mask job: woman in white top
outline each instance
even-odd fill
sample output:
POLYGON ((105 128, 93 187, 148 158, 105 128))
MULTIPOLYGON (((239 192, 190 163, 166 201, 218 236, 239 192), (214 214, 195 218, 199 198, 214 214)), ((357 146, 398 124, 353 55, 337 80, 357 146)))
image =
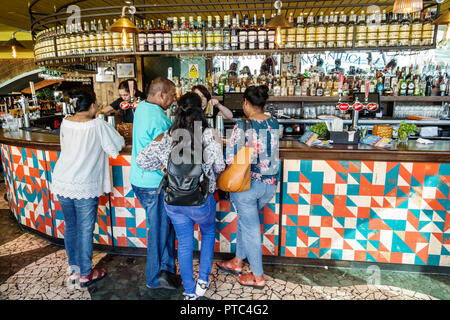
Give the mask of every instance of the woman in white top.
POLYGON ((92 251, 93 233, 100 195, 111 192, 111 186, 108 155, 115 158, 124 145, 124 139, 110 124, 101 119, 94 119, 97 110, 95 93, 87 89, 77 89, 71 93, 71 98, 75 106, 75 115, 66 117, 63 121, 60 130, 60 138, 61 152, 52 175, 51 191, 56 194, 64 215, 65 227, 64 241, 71 271, 70 280, 74 283, 79 278, 80 285, 84 287, 104 277, 107 272, 103 269, 92 269, 92 251))

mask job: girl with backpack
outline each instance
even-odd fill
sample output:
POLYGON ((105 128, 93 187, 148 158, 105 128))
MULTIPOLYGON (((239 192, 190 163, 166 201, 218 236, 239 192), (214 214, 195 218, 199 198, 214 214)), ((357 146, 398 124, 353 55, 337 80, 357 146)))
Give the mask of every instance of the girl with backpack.
POLYGON ((222 145, 213 128, 209 128, 203 111, 201 98, 196 93, 188 92, 179 99, 174 121, 169 130, 159 136, 140 152, 135 160, 141 169, 149 171, 160 170, 167 171, 162 183, 164 193, 164 204, 168 215, 175 229, 178 240, 178 260, 183 283, 185 300, 194 300, 204 295, 209 284, 209 276, 211 272, 215 238, 215 224, 216 202, 213 195, 216 190, 216 178, 225 168, 222 145), (193 252, 194 226, 196 222, 199 226, 201 233, 201 253, 198 279, 194 282, 193 275, 193 252))

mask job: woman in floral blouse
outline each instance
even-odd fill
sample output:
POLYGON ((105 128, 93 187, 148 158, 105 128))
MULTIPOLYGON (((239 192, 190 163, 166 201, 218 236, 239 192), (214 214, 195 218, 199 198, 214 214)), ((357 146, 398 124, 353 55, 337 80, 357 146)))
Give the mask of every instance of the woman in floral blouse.
POLYGON ((264 86, 252 86, 247 88, 244 94, 243 110, 247 118, 246 130, 244 135, 243 128, 243 120, 239 120, 235 126, 227 145, 225 162, 230 165, 242 143, 241 139, 245 139, 245 146, 251 146, 257 151, 256 156, 251 166, 251 188, 243 192, 229 194, 239 217, 237 223, 236 256, 231 260, 218 263, 218 267, 224 271, 240 275, 237 281, 243 285, 259 288, 263 288, 265 284, 262 263, 262 247, 259 215, 259 211, 273 198, 277 187, 279 162, 278 153, 278 145, 279 137, 278 133, 279 125, 276 119, 265 114, 265 105, 268 98, 268 88, 264 86), (244 258, 249 260, 252 272, 247 274, 241 274, 244 258), (252 129, 250 129, 249 121, 251 121, 252 129))

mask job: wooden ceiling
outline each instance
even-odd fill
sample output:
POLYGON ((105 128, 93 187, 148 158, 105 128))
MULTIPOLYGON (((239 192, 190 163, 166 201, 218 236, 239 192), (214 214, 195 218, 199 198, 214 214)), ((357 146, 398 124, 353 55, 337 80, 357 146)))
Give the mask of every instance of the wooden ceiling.
MULTIPOLYGON (((146 11, 158 10, 163 11, 180 11, 179 14, 168 13, 152 14, 146 14, 144 18, 151 19, 163 19, 169 16, 178 16, 201 15, 205 20, 208 15, 219 15, 230 14, 237 8, 241 9, 240 15, 247 14, 252 15, 257 11, 252 11, 252 8, 269 8, 266 10, 257 12, 258 18, 263 12, 270 18, 270 14, 275 12, 272 0, 251 0, 248 2, 254 2, 258 4, 249 4, 242 0, 232 0, 228 1, 218 0, 203 0, 199 1, 177 0, 134 0, 134 4, 138 5, 163 4, 170 5, 192 3, 193 7, 181 6, 173 7, 145 8, 146 11), (196 6, 195 4, 212 4, 215 3, 222 3, 219 5, 196 6), (239 2, 242 4, 236 5, 230 5, 229 2, 239 2), (201 13, 197 10, 205 10, 201 13)), ((55 13, 55 8, 59 8, 75 1, 71 0, 30 0, 19 0, 13 1, 9 1, 2 1, 2 9, 0 12, 0 24, 6 25, 14 29, 19 29, 30 30, 30 17, 28 13, 28 1, 31 3, 37 2, 32 6, 37 18, 46 15, 55 13)), ((392 10, 392 5, 385 5, 395 0, 335 0, 321 1, 297 0, 295 1, 283 1, 283 11, 287 16, 291 11, 296 18, 302 12, 307 13, 312 12, 317 15, 319 11, 326 13, 338 11, 344 11, 348 13, 353 9, 357 14, 362 10, 367 10, 367 6, 358 8, 358 4, 371 4, 375 5, 379 4, 380 9, 388 12, 392 10), (327 8, 317 8, 320 6, 330 6, 327 8)), ((90 8, 116 6, 126 5, 124 0, 85 0, 76 4, 82 8, 90 8)), ((446 12, 450 7, 450 0, 444 0, 441 6, 441 12, 446 12)), ((102 10, 101 13, 111 12, 111 17, 120 17, 120 9, 116 9, 111 11, 102 10)), ((0 25, 0 29, 4 28, 0 25)))

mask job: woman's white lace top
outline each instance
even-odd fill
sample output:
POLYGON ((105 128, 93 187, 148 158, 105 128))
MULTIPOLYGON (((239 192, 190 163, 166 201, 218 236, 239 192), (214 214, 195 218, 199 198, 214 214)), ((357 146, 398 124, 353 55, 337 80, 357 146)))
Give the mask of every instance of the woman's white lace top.
POLYGON ((85 122, 76 122, 64 119, 61 125, 60 132, 60 136, 61 152, 52 174, 51 191, 60 196, 75 199, 82 199, 98 197, 105 193, 111 192, 111 184, 108 155, 115 159, 118 156, 119 152, 125 144, 123 137, 107 122, 101 119, 96 119, 85 122))

